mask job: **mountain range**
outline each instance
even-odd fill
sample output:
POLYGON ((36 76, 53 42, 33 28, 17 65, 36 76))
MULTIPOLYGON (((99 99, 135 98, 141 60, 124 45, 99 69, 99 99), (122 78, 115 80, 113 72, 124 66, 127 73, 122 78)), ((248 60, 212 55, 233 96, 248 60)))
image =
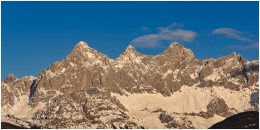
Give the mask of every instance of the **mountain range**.
POLYGON ((74 48, 71 53, 62 60, 55 62, 46 69, 40 72, 37 77, 27 76, 19 79, 11 74, 2 81, 1 86, 1 101, 2 122, 14 124, 28 128, 35 126, 43 128, 208 128, 214 124, 236 114, 247 111, 259 111, 259 61, 248 61, 240 55, 235 53, 215 59, 196 59, 192 51, 186 48, 182 44, 175 42, 170 44, 168 48, 160 54, 152 56, 143 54, 136 51, 133 46, 129 45, 123 53, 117 59, 111 59, 107 56, 90 47, 86 42, 80 41, 74 48))

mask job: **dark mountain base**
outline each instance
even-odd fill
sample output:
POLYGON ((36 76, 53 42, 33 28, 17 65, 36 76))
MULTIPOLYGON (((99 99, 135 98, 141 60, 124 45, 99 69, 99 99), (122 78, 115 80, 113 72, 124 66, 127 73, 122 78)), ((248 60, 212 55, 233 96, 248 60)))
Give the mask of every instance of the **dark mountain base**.
MULTIPOLYGON (((24 127, 14 125, 6 122, 1 122, 1 129, 29 129, 24 127)), ((42 129, 39 127, 35 126, 31 126, 30 129, 42 129)))
POLYGON ((259 112, 255 111, 248 111, 250 112, 245 112, 237 114, 227 118, 224 120, 215 124, 208 129, 259 129, 259 112))
POLYGON ((1 122, 1 129, 25 129, 25 128, 18 126, 8 123, 4 122, 1 122))

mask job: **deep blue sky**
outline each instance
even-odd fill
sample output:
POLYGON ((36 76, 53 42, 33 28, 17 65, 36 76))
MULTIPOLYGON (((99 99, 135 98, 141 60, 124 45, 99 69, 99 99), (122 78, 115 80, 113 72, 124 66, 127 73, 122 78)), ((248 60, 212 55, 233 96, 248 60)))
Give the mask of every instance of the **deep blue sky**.
POLYGON ((194 33, 192 40, 174 39, 175 38, 165 39, 159 44, 153 47, 136 45, 136 49, 140 52, 149 55, 159 54, 168 46, 171 41, 180 41, 186 48, 190 48, 198 59, 213 58, 217 58, 235 52, 250 60, 254 60, 258 59, 259 50, 257 46, 251 46, 251 44, 258 45, 259 25, 258 2, 2 2, 2 58, 2 79, 11 73, 18 77, 29 75, 37 76, 40 71, 46 68, 52 63, 66 57, 70 52, 78 41, 83 40, 87 42, 90 46, 112 58, 118 57, 133 40, 144 35, 154 34, 161 37, 159 27, 164 27, 174 26, 170 29, 173 33, 179 29, 186 31, 190 31, 194 33), (220 29, 214 33, 217 29, 220 29))

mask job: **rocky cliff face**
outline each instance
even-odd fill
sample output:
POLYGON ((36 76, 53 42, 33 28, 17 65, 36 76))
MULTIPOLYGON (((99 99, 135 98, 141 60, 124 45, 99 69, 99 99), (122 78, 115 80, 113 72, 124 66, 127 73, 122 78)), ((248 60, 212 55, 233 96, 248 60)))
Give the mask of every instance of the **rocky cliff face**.
POLYGON ((258 88, 259 66, 259 61, 248 61, 239 55, 235 53, 217 59, 197 60, 191 50, 184 48, 180 43, 172 43, 165 51, 158 55, 154 56, 147 56, 136 51, 131 45, 115 60, 110 59, 105 55, 95 50, 84 42, 79 42, 68 56, 63 60, 53 63, 51 66, 39 73, 38 77, 25 77, 21 79, 16 79, 13 75, 9 75, 2 83, 2 114, 10 114, 22 120, 28 121, 46 128, 156 128, 207 128, 213 124, 227 117, 242 111, 252 110, 258 110, 258 100, 259 92, 258 88))

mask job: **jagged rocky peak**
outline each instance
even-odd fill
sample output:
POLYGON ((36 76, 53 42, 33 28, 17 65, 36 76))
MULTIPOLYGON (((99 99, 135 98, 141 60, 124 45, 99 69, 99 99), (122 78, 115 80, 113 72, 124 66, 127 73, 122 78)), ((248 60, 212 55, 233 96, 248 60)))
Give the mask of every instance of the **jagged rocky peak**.
POLYGON ((83 51, 89 48, 89 46, 85 41, 81 41, 77 43, 72 52, 77 51, 83 51))
POLYGON ((169 48, 173 48, 177 47, 184 48, 182 44, 178 42, 172 42, 171 44, 170 42, 169 48))
POLYGON ((139 54, 132 45, 129 45, 124 52, 125 55, 134 54, 139 54))
POLYGON ((189 49, 185 48, 183 45, 178 42, 175 42, 171 43, 168 47, 162 54, 165 55, 169 55, 177 57, 185 57, 189 56, 194 57, 194 56, 193 52, 189 49))
POLYGON ((247 60, 237 53, 236 52, 232 52, 232 53, 226 56, 219 58, 218 61, 224 62, 228 62, 231 63, 229 62, 239 63, 243 63, 247 62, 247 60))
POLYGON ((76 47, 80 47, 85 48, 89 47, 87 43, 84 41, 79 41, 76 46, 76 47))
POLYGON ((81 55, 79 56, 84 55, 82 54, 88 51, 90 47, 89 46, 86 42, 82 41, 81 41, 77 43, 71 52, 68 56, 70 59, 70 57, 74 57, 78 55, 81 55))
POLYGON ((105 55, 90 47, 86 42, 82 41, 78 42, 72 51, 67 57, 67 60, 73 60, 73 61, 77 60, 77 61, 81 60, 86 61, 84 60, 94 59, 92 60, 96 59, 100 59, 100 57, 106 57, 105 55))
POLYGON ((13 82, 17 79, 16 78, 13 74, 9 74, 4 80, 4 82, 8 84, 13 82))
POLYGON ((127 49, 125 50, 135 50, 135 49, 132 45, 128 45, 127 49))
POLYGON ((231 54, 226 57, 232 59, 230 58, 234 58, 240 61, 248 61, 239 54, 235 52, 232 52, 231 54))
POLYGON ((124 54, 122 54, 118 57, 118 61, 124 61, 137 62, 141 62, 140 59, 141 61, 141 57, 144 57, 142 56, 144 55, 136 51, 134 47, 131 45, 129 45, 123 53, 124 54))

